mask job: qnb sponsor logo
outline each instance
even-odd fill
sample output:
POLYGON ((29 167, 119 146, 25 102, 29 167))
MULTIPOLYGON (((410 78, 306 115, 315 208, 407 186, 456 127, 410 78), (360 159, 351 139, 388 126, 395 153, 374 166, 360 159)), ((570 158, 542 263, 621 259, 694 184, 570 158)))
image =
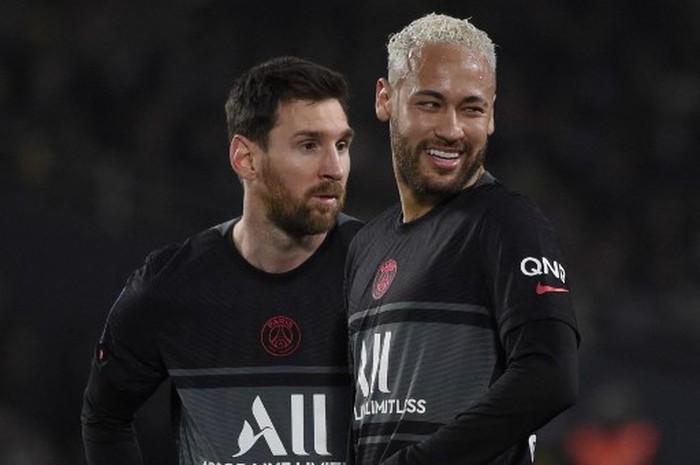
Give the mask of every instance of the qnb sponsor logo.
POLYGON ((362 394, 362 398, 357 398, 354 407, 354 415, 356 420, 360 420, 365 417, 380 414, 398 414, 413 413, 422 414, 426 412, 426 399, 402 398, 392 398, 384 394, 391 394, 389 386, 390 352, 392 337, 392 333, 388 331, 383 334, 376 333, 372 334, 372 358, 371 365, 368 369, 368 352, 365 340, 362 341, 360 353, 360 363, 357 375, 357 384, 358 392, 362 394))
MULTIPOLYGON (((286 447, 263 402, 258 395, 254 400, 252 406, 252 413, 256 427, 255 429, 248 420, 244 420, 243 426, 238 438, 238 445, 239 451, 232 457, 240 457, 247 453, 260 439, 264 440, 273 456, 279 457, 288 455, 288 446, 291 446, 291 452, 297 456, 306 456, 310 455, 306 450, 304 422, 305 415, 304 394, 292 394, 290 398, 290 419, 289 436, 286 447)), ((313 451, 320 456, 330 456, 327 438, 328 433, 326 409, 326 394, 313 394, 313 451)))
POLYGON ((552 275, 561 280, 562 284, 566 282, 566 272, 564 267, 559 263, 546 257, 525 257, 520 263, 520 269, 523 274, 527 276, 552 275))

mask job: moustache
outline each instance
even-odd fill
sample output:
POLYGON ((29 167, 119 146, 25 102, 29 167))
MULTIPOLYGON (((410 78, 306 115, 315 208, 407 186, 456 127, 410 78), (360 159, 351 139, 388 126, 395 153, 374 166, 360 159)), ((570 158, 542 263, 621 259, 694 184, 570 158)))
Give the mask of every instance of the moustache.
POLYGON ((339 182, 331 181, 327 181, 319 184, 310 189, 307 193, 307 197, 317 196, 318 195, 327 196, 331 196, 341 198, 345 195, 345 189, 339 182))

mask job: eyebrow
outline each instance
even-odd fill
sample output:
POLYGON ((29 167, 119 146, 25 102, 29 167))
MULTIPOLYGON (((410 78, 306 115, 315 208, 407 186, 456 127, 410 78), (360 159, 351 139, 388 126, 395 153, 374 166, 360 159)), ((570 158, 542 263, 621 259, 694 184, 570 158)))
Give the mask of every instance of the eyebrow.
MULTIPOLYGON (((481 104, 487 107, 490 105, 487 100, 481 97, 476 95, 472 95, 464 98, 459 104, 472 104, 476 103, 481 104)), ((444 95, 439 92, 430 90, 421 90, 413 94, 413 96, 425 96, 435 98, 439 100, 445 100, 444 95)))
MULTIPOLYGON (((321 131, 310 131, 302 130, 295 133, 292 137, 305 137, 321 139, 325 133, 321 131)), ((354 137, 355 133, 352 128, 348 128, 341 136, 340 139, 351 139, 354 137)))

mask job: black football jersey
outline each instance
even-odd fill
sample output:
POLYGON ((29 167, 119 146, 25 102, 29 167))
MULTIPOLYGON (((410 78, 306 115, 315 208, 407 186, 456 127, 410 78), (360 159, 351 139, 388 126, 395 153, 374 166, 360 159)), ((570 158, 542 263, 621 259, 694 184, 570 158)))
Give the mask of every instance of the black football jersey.
MULTIPOLYGON (((400 206, 391 208, 369 223, 352 242, 348 258, 346 278, 350 339, 356 390, 353 412, 353 439, 357 464, 377 464, 404 447, 427 439, 441 426, 449 423, 481 398, 502 373, 506 363, 502 340, 509 331, 529 321, 555 319, 576 328, 566 267, 549 222, 528 199, 507 189, 487 173, 477 185, 467 189, 415 221, 402 223, 400 206)), ((512 453, 505 454, 499 464, 530 463, 529 446, 525 437, 512 453)), ((466 457, 458 463, 475 463, 466 457)))
POLYGON ((131 405, 134 409, 168 376, 177 394, 180 463, 190 465, 214 464, 311 463, 344 463, 351 408, 351 385, 348 365, 346 320, 343 296, 343 274, 347 246, 362 223, 342 214, 316 253, 294 270, 272 275, 249 265, 237 251, 230 237, 232 222, 210 229, 181 244, 151 254, 143 267, 133 274, 111 311, 98 347, 92 374, 104 381, 91 384, 110 388, 87 388, 84 417, 110 420, 98 400, 106 396, 124 396, 124 402, 111 401, 109 405, 131 405))

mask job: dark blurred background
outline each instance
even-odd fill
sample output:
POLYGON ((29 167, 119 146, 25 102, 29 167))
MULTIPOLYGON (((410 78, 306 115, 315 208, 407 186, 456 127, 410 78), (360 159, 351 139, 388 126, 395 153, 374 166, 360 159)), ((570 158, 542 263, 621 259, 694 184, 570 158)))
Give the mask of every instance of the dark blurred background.
MULTIPOLYGON (((0 5, 0 393, 0 464, 84 464, 79 424, 81 398, 95 344, 108 310, 126 278, 150 250, 240 214, 241 190, 228 165, 223 105, 232 80, 247 67, 273 56, 291 54, 313 59, 344 72, 352 87, 350 119, 357 132, 347 212, 366 220, 397 200, 391 169, 387 129, 373 117, 374 82, 385 73, 386 37, 417 17, 433 11, 470 18, 499 44, 497 130, 489 148, 488 167, 501 181, 535 199, 556 226, 566 255, 582 334, 581 396, 577 406, 548 425, 540 435, 538 452, 540 465, 697 464, 697 432, 700 425, 700 182, 700 2, 678 0, 625 2, 497 1, 318 1, 297 2, 198 0, 150 1, 74 1, 28 0, 0 5)), ((139 415, 145 455, 154 463, 167 463, 173 452, 161 446, 171 432, 161 414, 166 403, 159 394, 139 415)))

